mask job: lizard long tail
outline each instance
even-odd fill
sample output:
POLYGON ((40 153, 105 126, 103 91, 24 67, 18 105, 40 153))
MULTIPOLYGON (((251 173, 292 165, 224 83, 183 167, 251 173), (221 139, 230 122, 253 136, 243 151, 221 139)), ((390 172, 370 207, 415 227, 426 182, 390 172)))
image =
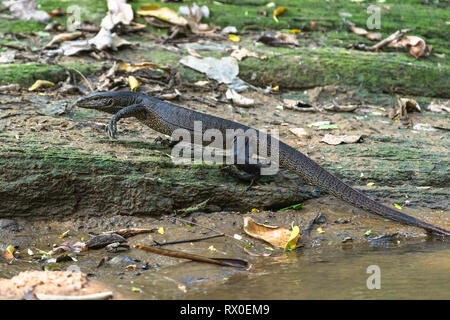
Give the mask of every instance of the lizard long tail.
POLYGON ((346 184, 300 152, 286 145, 280 148, 280 162, 282 166, 304 178, 314 185, 318 186, 337 197, 345 201, 370 212, 404 224, 420 227, 432 233, 440 235, 450 236, 450 231, 434 225, 430 224, 381 204, 371 199, 359 191, 354 189, 346 184))

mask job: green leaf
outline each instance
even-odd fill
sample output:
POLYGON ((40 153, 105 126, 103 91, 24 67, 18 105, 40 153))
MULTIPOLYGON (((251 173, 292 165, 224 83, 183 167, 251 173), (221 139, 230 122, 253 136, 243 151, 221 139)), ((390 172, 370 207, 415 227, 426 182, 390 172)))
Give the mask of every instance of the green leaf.
POLYGON ((337 129, 340 128, 336 125, 334 124, 323 124, 318 127, 319 130, 326 130, 337 129))
POLYGON ((280 209, 279 210, 279 211, 294 210, 300 210, 302 208, 303 204, 301 203, 297 204, 295 204, 288 207, 287 207, 280 209))

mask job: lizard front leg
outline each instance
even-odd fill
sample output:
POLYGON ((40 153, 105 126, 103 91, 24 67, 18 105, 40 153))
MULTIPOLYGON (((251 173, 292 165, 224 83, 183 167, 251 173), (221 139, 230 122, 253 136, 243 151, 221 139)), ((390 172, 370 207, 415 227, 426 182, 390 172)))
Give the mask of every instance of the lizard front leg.
POLYGON ((121 118, 135 117, 138 115, 146 108, 145 105, 139 104, 133 104, 122 109, 113 116, 108 124, 105 129, 108 134, 111 138, 115 139, 117 131, 117 123, 121 118))

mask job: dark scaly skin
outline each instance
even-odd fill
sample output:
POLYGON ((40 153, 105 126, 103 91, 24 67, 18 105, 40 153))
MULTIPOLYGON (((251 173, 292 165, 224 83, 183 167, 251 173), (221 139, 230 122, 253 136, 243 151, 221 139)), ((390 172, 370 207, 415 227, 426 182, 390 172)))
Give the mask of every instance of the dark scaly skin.
MULTIPOLYGON (((194 121, 202 121, 202 131, 209 129, 219 129, 224 135, 226 129, 251 129, 250 127, 225 119, 201 113, 171 104, 142 94, 130 92, 96 92, 80 98, 76 101, 75 106, 107 112, 114 115, 107 127, 108 134, 114 138, 116 131, 116 122, 122 118, 135 117, 154 130, 170 136, 175 129, 182 128, 194 133, 194 121)), ((318 186, 337 197, 357 207, 404 224, 420 227, 431 233, 439 235, 450 236, 450 231, 444 229, 425 222, 383 205, 369 198, 359 191, 354 189, 346 184, 300 152, 280 141, 279 146, 279 162, 280 166, 297 174, 312 184, 318 186)))

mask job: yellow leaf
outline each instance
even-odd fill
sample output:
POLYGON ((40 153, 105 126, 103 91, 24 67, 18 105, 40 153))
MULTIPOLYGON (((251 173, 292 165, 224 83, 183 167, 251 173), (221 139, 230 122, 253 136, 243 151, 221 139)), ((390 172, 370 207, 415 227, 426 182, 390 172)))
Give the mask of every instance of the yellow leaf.
POLYGON ((68 236, 69 232, 69 230, 68 230, 63 233, 57 236, 60 238, 63 238, 67 236, 68 236))
POLYGON ((279 90, 279 86, 278 85, 271 88, 272 93, 273 92, 278 92, 279 90))
POLYGON ((321 227, 317 228, 316 231, 320 234, 321 234, 325 232, 321 227))
POLYGON ((229 34, 229 39, 234 42, 238 42, 240 41, 240 37, 236 35, 232 34, 229 34))
POLYGON ((394 203, 395 208, 399 209, 397 210, 402 210, 402 206, 398 205, 400 204, 394 203))
POLYGON ((170 68, 165 66, 161 66, 157 64, 149 62, 131 63, 131 64, 124 62, 120 62, 119 67, 118 65, 118 70, 122 70, 126 72, 134 72, 141 69, 151 68, 156 69, 161 69, 170 74, 170 68))
POLYGON ((142 290, 141 289, 136 287, 132 287, 131 291, 132 289, 132 292, 142 293, 142 290))
POLYGON ((16 250, 16 248, 11 245, 10 245, 6 248, 6 252, 4 253, 3 254, 6 259, 12 259, 14 258, 14 254, 16 250))
POLYGON ((296 34, 301 32, 301 30, 299 29, 292 29, 291 28, 290 33, 292 33, 296 34))
POLYGON ((364 177, 364 173, 361 172, 360 175, 361 178, 364 177))
POLYGON ((129 84, 130 86, 130 90, 133 92, 135 92, 137 88, 141 85, 141 82, 138 80, 133 76, 129 76, 128 79, 129 84))
POLYGON ((295 248, 300 235, 300 230, 298 226, 293 226, 291 234, 285 246, 284 251, 296 249, 295 248))
POLYGON ((186 19, 180 16, 174 11, 166 7, 160 8, 154 5, 147 6, 143 6, 137 9, 137 14, 143 16, 152 16, 175 25, 186 27, 188 23, 186 19))
POLYGON ((163 234, 164 234, 164 228, 163 227, 159 227, 158 232, 158 233, 163 234))
POLYGON ((27 90, 32 91, 34 91, 42 87, 53 87, 55 84, 52 82, 45 80, 38 80, 27 90))
POLYGON ((253 208, 252 207, 251 213, 258 213, 261 211, 259 209, 253 208))
POLYGON ((278 23, 278 21, 277 17, 284 12, 287 8, 285 7, 281 7, 277 8, 276 11, 275 9, 273 13, 273 17, 278 23))
POLYGON ((374 182, 371 182, 367 183, 367 186, 373 186, 374 184, 374 182))

